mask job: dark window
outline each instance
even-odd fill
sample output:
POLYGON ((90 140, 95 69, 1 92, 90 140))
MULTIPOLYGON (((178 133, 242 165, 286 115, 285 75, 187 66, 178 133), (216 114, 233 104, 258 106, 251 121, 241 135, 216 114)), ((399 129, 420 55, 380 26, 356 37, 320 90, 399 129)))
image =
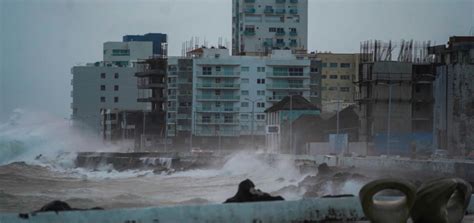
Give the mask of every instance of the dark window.
POLYGON ((102 102, 106 102, 106 98, 104 97, 100 97, 100 101, 102 102))
POLYGON ((119 102, 119 97, 114 97, 114 101, 115 103, 119 102))
POLYGON ((117 79, 119 78, 119 73, 115 73, 114 78, 117 79))
POLYGON ((337 75, 330 75, 330 79, 338 79, 337 75))
POLYGON ((351 66, 351 64, 349 63, 341 63, 340 66, 342 68, 350 68, 351 66))
POLYGON ((327 77, 327 75, 321 75, 321 76, 322 79, 326 79, 327 77))
POLYGON ((318 72, 318 68, 311 68, 311 72, 313 73, 317 73, 318 72))
POLYGON ((104 79, 106 78, 106 73, 101 73, 101 78, 104 79))
POLYGON ((100 88, 101 91, 105 91, 106 90, 106 86, 105 85, 101 85, 100 88))
POLYGON ((114 86, 114 91, 119 91, 119 86, 117 85, 114 86))
POLYGON ((338 66, 338 64, 336 63, 330 63, 330 67, 333 68, 337 68, 338 66))
POLYGON ((341 75, 340 79, 345 80, 349 80, 350 79, 350 75, 341 75))

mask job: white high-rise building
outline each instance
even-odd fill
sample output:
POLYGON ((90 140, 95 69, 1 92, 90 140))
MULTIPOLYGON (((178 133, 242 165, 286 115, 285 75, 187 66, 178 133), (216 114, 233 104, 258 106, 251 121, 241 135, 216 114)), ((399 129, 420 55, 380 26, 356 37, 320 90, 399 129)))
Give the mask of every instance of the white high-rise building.
POLYGON ((75 126, 85 127, 93 130, 99 132, 101 128, 101 111, 106 110, 143 110, 147 107, 146 103, 137 102, 138 93, 137 80, 135 76, 137 69, 135 62, 140 59, 146 59, 153 56, 153 42, 105 42, 103 49, 103 61, 89 64, 85 66, 74 66, 71 70, 73 77, 71 83, 74 89, 71 93, 72 101, 71 107, 72 111, 72 116, 75 126))
POLYGON ((233 0, 232 37, 232 55, 266 55, 270 53, 272 49, 288 49, 302 51, 306 51, 308 43, 308 0, 233 0))
POLYGON ((265 133, 266 119, 264 111, 288 95, 301 95, 309 100, 311 96, 311 76, 320 74, 312 73, 311 60, 307 57, 298 58, 288 50, 274 50, 269 56, 229 56, 229 49, 198 49, 193 60, 192 100, 192 131, 194 136, 201 137, 212 137, 216 140, 222 137, 226 140, 235 139, 240 144, 249 144, 251 135, 263 137, 265 133))

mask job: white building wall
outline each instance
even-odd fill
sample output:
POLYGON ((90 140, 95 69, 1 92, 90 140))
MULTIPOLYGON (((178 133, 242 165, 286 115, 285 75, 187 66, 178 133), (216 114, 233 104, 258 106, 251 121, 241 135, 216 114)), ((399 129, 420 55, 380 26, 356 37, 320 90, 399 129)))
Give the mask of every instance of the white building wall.
POLYGON ((273 47, 295 49, 307 49, 308 42, 307 38, 308 34, 308 0, 233 0, 233 42, 234 56, 243 52, 247 55, 260 55, 265 54, 273 47), (281 28, 285 33, 278 34, 269 28, 281 28), (286 43, 283 45, 276 45, 277 39, 281 39, 286 43), (272 45, 263 45, 266 40, 271 40, 272 45), (290 40, 296 40, 296 44, 290 45, 290 40), (296 33, 289 33, 292 28, 296 29, 296 33), (246 28, 255 32, 245 32, 246 28), (267 8, 273 10, 266 10, 267 8))
MULTIPOLYGON (((198 121, 202 114, 196 110, 201 108, 205 102, 196 99, 203 93, 203 90, 197 88, 197 84, 202 83, 205 78, 201 76, 204 66, 211 67, 214 73, 216 66, 223 68, 231 66, 238 77, 233 79, 233 83, 239 84, 239 88, 232 90, 220 90, 223 95, 224 91, 232 93, 239 100, 221 100, 221 103, 231 103, 238 109, 238 113, 234 113, 239 125, 233 127, 236 131, 231 135, 225 135, 229 136, 252 135, 252 104, 255 103, 254 107, 253 118, 254 135, 265 135, 266 117, 264 111, 280 100, 275 100, 273 96, 274 92, 283 97, 291 94, 295 94, 299 93, 309 100, 310 94, 309 82, 310 60, 306 59, 298 59, 289 51, 274 51, 273 55, 263 57, 259 56, 229 56, 228 50, 218 49, 205 49, 202 57, 194 59, 193 76, 193 134, 200 135, 200 131, 206 131, 206 128, 214 128, 215 125, 204 125, 196 124, 196 117, 198 121), (299 67, 303 69, 304 77, 273 77, 273 69, 276 67, 299 67), (284 87, 279 89, 274 89, 270 87, 280 81, 288 82, 290 80, 301 80, 301 83, 295 88, 284 87), (258 106, 259 103, 263 103, 264 107, 258 106), (217 58, 215 54, 220 54, 217 58), (264 119, 258 119, 259 116, 264 119)), ((230 126, 224 125, 224 129, 230 126)))
POLYGON ((153 54, 153 43, 144 41, 138 41, 136 42, 105 42, 103 45, 103 60, 107 62, 126 61, 135 61, 139 59, 146 59, 150 58, 153 54), (115 51, 115 55, 113 50, 123 50, 119 54, 115 51), (124 53, 128 51, 128 54, 124 53))

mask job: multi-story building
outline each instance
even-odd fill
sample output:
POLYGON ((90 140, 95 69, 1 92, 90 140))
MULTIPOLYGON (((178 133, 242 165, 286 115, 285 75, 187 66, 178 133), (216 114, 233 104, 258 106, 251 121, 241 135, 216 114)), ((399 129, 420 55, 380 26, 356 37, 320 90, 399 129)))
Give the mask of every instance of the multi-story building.
MULTIPOLYGON (((139 89, 143 87, 135 75, 139 71, 144 67, 137 62, 141 60, 151 58, 154 54, 156 44, 161 47, 163 42, 139 40, 134 40, 129 36, 124 36, 124 42, 105 42, 103 45, 103 61, 94 63, 90 63, 85 66, 74 66, 71 70, 73 77, 71 83, 73 87, 71 94, 73 101, 71 105, 72 111, 72 118, 76 126, 86 127, 98 132, 105 126, 101 122, 101 114, 108 113, 112 114, 117 111, 126 110, 148 110, 152 108, 150 104, 137 102, 137 96, 140 92, 139 89)), ((153 36, 156 34, 146 34, 153 36)))
POLYGON ((433 143, 435 149, 443 149, 454 155, 458 155, 471 153, 474 149, 474 135, 470 132, 474 127, 474 97, 472 92, 474 91, 474 36, 454 36, 449 39, 448 45, 440 45, 430 48, 430 53, 435 57, 436 75, 436 79, 434 83, 435 100, 434 111, 433 143))
POLYGON ((337 111, 337 109, 342 110, 346 107, 354 104, 354 94, 356 91, 356 86, 353 82, 357 79, 359 68, 359 54, 326 53, 317 53, 316 57, 320 59, 322 63, 322 73, 321 77, 322 81, 322 109, 324 113, 332 113, 337 111))
POLYGON ((232 55, 266 55, 271 53, 272 49, 289 49, 297 51, 306 51, 307 47, 308 25, 308 0, 233 0, 232 16, 232 55))
POLYGON ((288 50, 274 50, 270 56, 230 56, 227 49, 202 49, 195 50, 195 56, 193 64, 193 118, 192 127, 193 135, 205 143, 216 145, 225 145, 226 147, 243 148, 250 145, 264 144, 266 120, 265 109, 278 102, 288 95, 300 95, 310 100, 311 61, 307 58, 298 58, 288 50), (251 142, 255 140, 255 144, 251 142))
POLYGON ((138 103, 136 97, 138 93, 137 81, 135 75, 137 68, 134 63, 139 58, 147 58, 152 56, 152 42, 104 42, 103 58, 102 62, 91 63, 84 66, 74 66, 71 70, 73 77, 71 83, 73 87, 71 94, 73 101, 71 105, 72 111, 72 118, 76 126, 88 127, 97 132, 101 129, 101 110, 109 109, 116 110, 139 110, 146 109, 146 105, 138 103))
POLYGON ((166 43, 167 45, 167 36, 166 34, 158 33, 147 33, 149 34, 141 35, 129 35, 123 36, 123 42, 130 42, 137 41, 152 42, 153 44, 153 56, 164 55, 168 54, 165 52, 167 48, 166 43))

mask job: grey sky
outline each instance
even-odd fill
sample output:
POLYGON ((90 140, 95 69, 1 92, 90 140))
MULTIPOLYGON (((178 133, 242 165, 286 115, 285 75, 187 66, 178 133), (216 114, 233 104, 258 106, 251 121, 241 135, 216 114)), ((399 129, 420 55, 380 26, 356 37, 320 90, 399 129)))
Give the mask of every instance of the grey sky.
MULTIPOLYGON (((160 32, 169 34, 170 55, 180 55, 182 42, 194 36, 205 38, 211 43, 217 43, 218 36, 231 40, 231 0, 177 0, 133 1, 117 0, 97 1, 87 0, 81 1, 37 0, 0 0, 0 119, 15 108, 44 111, 65 117, 69 117, 71 100, 70 69, 75 64, 101 60, 102 43, 106 41, 120 41, 124 34, 143 34, 151 32, 160 32)), ((446 42, 450 35, 467 35, 474 24, 474 0, 313 0, 309 0, 309 47, 310 51, 358 52, 360 41, 369 39, 396 40, 404 39, 431 40, 439 44, 446 42)))

